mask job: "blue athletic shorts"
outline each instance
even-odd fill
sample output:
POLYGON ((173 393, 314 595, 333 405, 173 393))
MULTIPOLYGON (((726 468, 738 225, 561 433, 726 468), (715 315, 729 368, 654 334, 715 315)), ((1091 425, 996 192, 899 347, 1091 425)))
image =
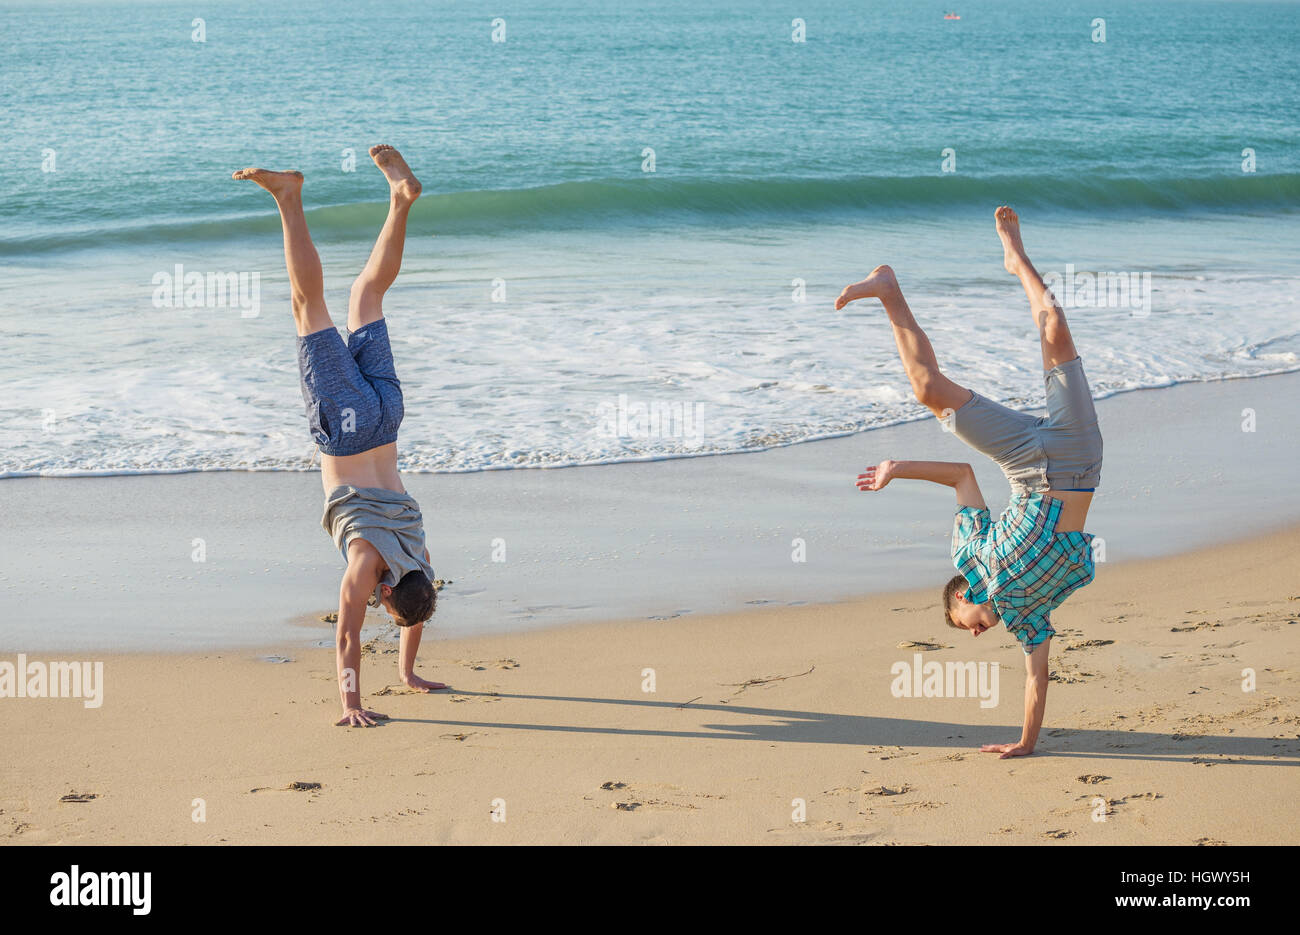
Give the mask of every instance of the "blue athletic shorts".
POLYGON ((347 334, 347 344, 334 326, 297 338, 301 387, 311 434, 323 454, 337 456, 357 454, 395 441, 404 412, 402 391, 396 373, 385 319, 380 319, 347 334))

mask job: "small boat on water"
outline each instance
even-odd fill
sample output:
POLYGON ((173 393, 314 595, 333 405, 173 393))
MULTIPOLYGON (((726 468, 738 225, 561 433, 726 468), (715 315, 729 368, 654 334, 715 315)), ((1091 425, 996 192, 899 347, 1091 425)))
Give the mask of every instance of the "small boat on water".
POLYGON ((960 15, 953 13, 947 13, 943 16, 945 20, 959 20, 961 19, 960 15))

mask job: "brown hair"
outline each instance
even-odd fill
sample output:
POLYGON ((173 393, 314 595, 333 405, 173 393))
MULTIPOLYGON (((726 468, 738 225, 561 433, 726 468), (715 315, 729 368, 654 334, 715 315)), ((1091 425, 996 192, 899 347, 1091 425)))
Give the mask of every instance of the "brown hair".
POLYGON ((401 627, 406 627, 421 623, 429 619, 436 608, 436 590, 433 584, 423 572, 417 569, 406 574, 392 590, 390 600, 396 624, 401 627))
POLYGON ((963 575, 958 574, 947 582, 943 590, 943 603, 945 623, 949 626, 960 629, 950 615, 960 589, 968 588, 968 583, 963 575))

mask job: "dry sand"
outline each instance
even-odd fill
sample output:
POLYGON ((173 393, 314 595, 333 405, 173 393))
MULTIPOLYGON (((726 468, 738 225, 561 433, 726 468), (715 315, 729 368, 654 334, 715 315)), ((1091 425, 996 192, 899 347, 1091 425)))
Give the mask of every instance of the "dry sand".
POLYGON ((453 692, 410 694, 398 683, 394 647, 378 641, 363 661, 362 684, 369 706, 393 716, 382 728, 331 727, 338 706, 331 649, 284 649, 291 661, 275 664, 253 651, 105 656, 103 707, 87 710, 79 700, 0 699, 5 755, 0 771, 0 834, 6 843, 839 843, 1300 844, 1299 767, 1300 527, 1186 556, 1100 566, 1097 580, 1056 613, 1047 719, 1036 755, 1008 761, 977 752, 979 743, 1016 740, 1022 712, 1023 654, 1003 630, 974 639, 941 624, 935 588, 822 606, 770 606, 730 615, 600 624, 455 640, 426 639, 419 672, 452 683, 453 692), (999 662, 1000 705, 985 709, 973 698, 894 698, 890 666, 914 658, 906 640, 938 643, 923 659, 999 662), (1246 669, 1254 670, 1256 690, 1242 691, 1246 669), (806 821, 795 821, 796 799, 806 804, 806 821), (642 690, 652 668, 656 691, 642 690), (199 798, 207 820, 195 822, 199 798))

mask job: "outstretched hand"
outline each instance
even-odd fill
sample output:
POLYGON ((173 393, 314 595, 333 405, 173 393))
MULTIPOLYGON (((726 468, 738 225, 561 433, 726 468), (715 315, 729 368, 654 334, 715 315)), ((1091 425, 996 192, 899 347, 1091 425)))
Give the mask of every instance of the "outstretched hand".
POLYGON ((856 485, 860 491, 867 492, 882 490, 893 478, 894 461, 886 459, 878 464, 867 468, 865 472, 857 476, 856 485))

